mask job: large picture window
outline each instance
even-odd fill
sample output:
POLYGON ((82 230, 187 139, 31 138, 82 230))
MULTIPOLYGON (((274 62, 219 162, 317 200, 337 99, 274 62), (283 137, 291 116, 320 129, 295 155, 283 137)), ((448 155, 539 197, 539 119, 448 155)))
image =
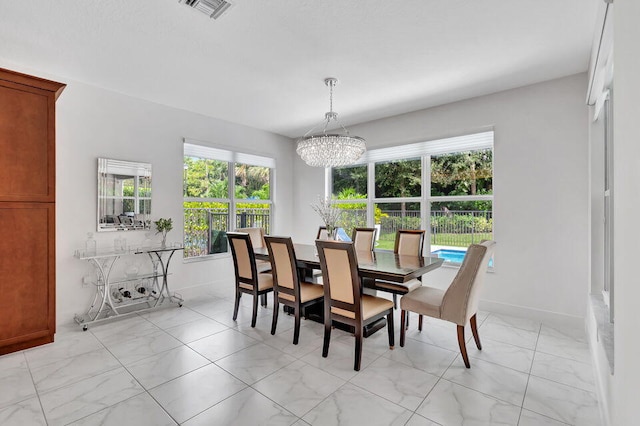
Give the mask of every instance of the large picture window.
POLYGON ((193 144, 184 143, 184 258, 191 258, 228 252, 226 232, 237 228, 254 227, 263 227, 266 233, 270 232, 272 208, 272 180, 275 161, 270 158, 235 152, 193 144))
POLYGON ((349 235, 354 226, 376 227, 378 231, 376 248, 393 250, 397 229, 424 229, 428 231, 428 241, 430 252, 453 264, 460 263, 468 246, 493 237, 493 131, 476 134, 368 151, 358 165, 331 169, 329 185, 334 202, 344 210, 341 225, 349 235))

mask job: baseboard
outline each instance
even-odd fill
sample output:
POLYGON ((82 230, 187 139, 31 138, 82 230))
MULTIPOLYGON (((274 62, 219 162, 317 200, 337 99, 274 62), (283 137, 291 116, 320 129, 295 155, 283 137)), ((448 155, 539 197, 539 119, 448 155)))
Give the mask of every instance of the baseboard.
POLYGON ((529 307, 515 305, 492 301, 482 300, 479 303, 479 309, 485 311, 530 319, 546 323, 555 324, 560 324, 572 327, 584 329, 586 327, 584 318, 551 311, 547 311, 529 307))

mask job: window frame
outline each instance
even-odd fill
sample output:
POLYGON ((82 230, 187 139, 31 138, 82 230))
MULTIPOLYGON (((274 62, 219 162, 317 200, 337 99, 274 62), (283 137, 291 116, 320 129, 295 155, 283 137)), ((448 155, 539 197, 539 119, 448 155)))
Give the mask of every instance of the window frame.
MULTIPOLYGON (((227 221, 227 232, 236 229, 236 220, 238 212, 237 204, 269 204, 269 227, 272 228, 274 213, 275 176, 276 162, 274 158, 247 152, 235 151, 213 146, 184 138, 183 159, 187 157, 227 162, 227 198, 197 197, 185 197, 183 191, 183 224, 184 222, 184 202, 213 202, 224 203, 228 204, 227 221), (269 199, 235 198, 235 169, 237 164, 239 164, 269 168, 269 199)), ((197 256, 183 257, 184 262, 203 261, 201 260, 231 257, 228 245, 226 252, 216 253, 209 253, 197 256)), ((185 170, 183 177, 183 189, 186 183, 187 174, 185 170)), ((183 232, 183 242, 187 234, 183 232)))
MULTIPOLYGON (((431 203, 453 201, 491 201, 493 214, 495 193, 492 189, 492 194, 431 196, 431 156, 488 149, 492 150, 492 183, 494 176, 494 150, 495 132, 490 130, 435 140, 372 150, 368 151, 363 158, 354 165, 367 165, 367 199, 334 200, 335 204, 358 203, 367 203, 367 227, 375 227, 375 205, 382 203, 397 203, 401 202, 414 203, 419 203, 420 207, 421 229, 425 229, 428 234, 425 239, 425 248, 431 253, 431 238, 432 234, 431 223, 431 203), (375 176, 375 167, 376 163, 401 160, 405 160, 420 158, 421 162, 421 195, 417 197, 376 197, 375 176), (400 152, 389 159, 383 159, 391 152, 400 152)), ((325 174, 325 196, 333 198, 333 168, 327 168, 325 174)), ((447 266, 459 267, 462 263, 454 262, 446 262, 447 266)), ((493 270, 493 265, 488 269, 493 270)))

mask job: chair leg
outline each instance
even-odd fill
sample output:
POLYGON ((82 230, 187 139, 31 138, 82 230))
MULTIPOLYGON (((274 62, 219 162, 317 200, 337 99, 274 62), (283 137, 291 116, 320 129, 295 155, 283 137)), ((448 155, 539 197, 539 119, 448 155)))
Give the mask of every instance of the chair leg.
POLYGON ((392 295, 393 298, 394 310, 397 309, 397 296, 394 292, 392 295))
POLYGON ((463 358, 466 368, 470 368, 470 365, 466 349, 465 339, 464 337, 465 331, 465 327, 463 326, 458 325, 457 328, 458 341, 461 354, 463 358))
POLYGON ((355 351, 354 370, 358 371, 360 370, 362 354, 363 325, 361 324, 355 326, 355 351))
POLYGON ((258 305, 258 297, 256 294, 253 298, 253 309, 251 326, 252 328, 255 327, 257 317, 258 305))
MULTIPOLYGON (((405 327, 401 326, 400 329, 400 346, 403 347, 404 347, 405 340, 405 336, 406 330, 405 332, 405 327)), ((404 324, 405 322, 406 311, 405 310, 401 310, 401 324, 404 324)))
POLYGON ((326 358, 328 355, 329 346, 331 334, 331 319, 326 319, 325 317, 325 324, 323 349, 322 356, 326 358))
POLYGON ((410 317, 410 311, 406 311, 406 324, 403 320, 402 323, 408 331, 409 327, 410 317))
POLYGON ((235 303, 234 307, 233 320, 236 321, 238 313, 241 294, 241 292, 237 290, 236 291, 235 303))
POLYGON ((293 344, 296 345, 298 344, 300 331, 301 313, 301 308, 302 307, 298 306, 295 308, 294 325, 294 331, 293 344))
POLYGON ((265 293, 264 292, 261 296, 261 304, 263 307, 267 307, 267 294, 265 293))
POLYGON ((423 315, 420 314, 419 316, 418 325, 418 330, 421 331, 422 331, 423 321, 423 315))
POLYGON ((472 332, 476 345, 479 350, 482 350, 482 346, 479 337, 477 327, 477 323, 476 314, 475 314, 471 317, 470 322, 472 332))
MULTIPOLYGON (((274 306, 272 320, 271 335, 275 335, 276 330, 277 326, 278 316, 279 311, 278 306, 274 306)), ((275 303, 275 294, 274 296, 274 305, 275 303)))
POLYGON ((387 325, 389 341, 389 346, 391 350, 393 350, 395 345, 394 324, 393 311, 391 311, 387 316, 387 325))

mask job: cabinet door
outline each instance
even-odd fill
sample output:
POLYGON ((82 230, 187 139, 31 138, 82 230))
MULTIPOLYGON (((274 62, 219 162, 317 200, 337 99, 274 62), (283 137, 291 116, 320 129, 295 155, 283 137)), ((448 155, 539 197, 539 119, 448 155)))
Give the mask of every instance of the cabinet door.
POLYGON ((0 354, 2 354, 53 341, 55 329, 55 203, 20 203, 0 202, 0 354))
POLYGON ((0 79, 0 201, 34 201, 51 202, 55 201, 55 94, 49 91, 0 79))

